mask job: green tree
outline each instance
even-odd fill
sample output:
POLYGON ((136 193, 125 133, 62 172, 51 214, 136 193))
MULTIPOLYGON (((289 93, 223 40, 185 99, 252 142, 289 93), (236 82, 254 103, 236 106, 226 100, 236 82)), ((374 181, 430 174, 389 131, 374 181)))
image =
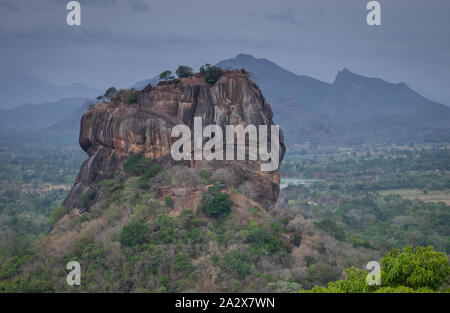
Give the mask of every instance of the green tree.
POLYGON ((415 251, 411 246, 406 246, 401 253, 399 249, 393 249, 385 256, 381 259, 381 286, 369 286, 366 281, 368 272, 364 270, 359 270, 353 267, 344 270, 345 279, 329 283, 327 288, 323 287, 315 287, 309 292, 318 293, 366 293, 370 292, 385 293, 424 292, 434 292, 441 291, 450 278, 450 266, 448 258, 444 252, 436 252, 433 247, 416 247, 415 251))
POLYGON ((172 71, 168 70, 167 70, 163 72, 159 75, 160 80, 167 81, 169 81, 175 79, 174 75, 173 75, 172 71))
POLYGON ((181 65, 177 68, 176 72, 176 76, 177 74, 178 78, 185 78, 193 76, 193 69, 190 67, 182 65, 181 65))
POLYGON ((383 284, 394 288, 402 286, 408 287, 413 289, 426 288, 437 290, 448 280, 450 273, 450 267, 448 259, 445 253, 434 251, 433 247, 416 247, 415 251, 411 246, 406 246, 401 253, 399 249, 393 249, 382 259, 381 264, 382 269, 381 276, 383 284))
POLYGON ((225 217, 229 215, 231 211, 231 201, 229 195, 221 192, 219 186, 214 186, 209 188, 207 192, 203 193, 202 202, 200 209, 206 216, 214 218, 221 218, 225 217))
POLYGON ((212 84, 216 83, 222 74, 223 73, 221 68, 210 64, 205 64, 200 67, 200 74, 204 75, 205 76, 205 80, 208 84, 212 84))
POLYGON ((104 97, 108 98, 112 98, 117 92, 117 89, 115 87, 111 87, 107 89, 104 95, 104 97))
POLYGON ((59 220, 67 213, 67 209, 63 206, 57 206, 52 212, 49 219, 51 224, 52 225, 53 225, 59 220))
POLYGON ((123 246, 132 247, 146 242, 149 235, 149 231, 146 225, 139 221, 133 221, 128 224, 124 226, 120 235, 119 241, 123 246))

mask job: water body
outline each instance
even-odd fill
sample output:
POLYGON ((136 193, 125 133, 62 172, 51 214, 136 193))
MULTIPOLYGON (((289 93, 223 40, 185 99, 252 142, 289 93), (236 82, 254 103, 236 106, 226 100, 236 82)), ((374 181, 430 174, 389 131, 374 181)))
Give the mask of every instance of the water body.
POLYGON ((281 178, 280 183, 280 189, 283 189, 289 186, 290 185, 309 185, 312 183, 317 182, 322 180, 318 179, 312 179, 294 178, 281 178))

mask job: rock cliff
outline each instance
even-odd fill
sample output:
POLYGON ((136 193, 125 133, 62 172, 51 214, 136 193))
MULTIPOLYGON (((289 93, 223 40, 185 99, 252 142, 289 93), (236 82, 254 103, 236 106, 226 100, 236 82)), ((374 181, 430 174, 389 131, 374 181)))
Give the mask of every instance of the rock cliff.
MULTIPOLYGON (((177 138, 171 138, 171 129, 178 124, 184 124, 193 129, 194 117, 203 117, 203 126, 213 124, 220 125, 225 133, 225 125, 273 125, 271 109, 257 85, 242 71, 226 71, 216 83, 212 85, 206 83, 201 75, 160 83, 156 86, 149 85, 140 92, 136 104, 128 104, 123 99, 112 103, 100 103, 84 114, 81 121, 79 142, 84 151, 88 154, 88 158, 83 164, 73 187, 64 202, 66 208, 84 210, 79 201, 80 195, 90 189, 96 189, 96 184, 105 179, 110 179, 123 174, 123 162, 133 154, 140 153, 166 168, 176 165, 187 168, 210 171, 215 180, 223 183, 228 190, 236 189, 259 206, 267 210, 272 209, 279 195, 279 171, 263 172, 259 170, 260 161, 174 161, 170 154, 172 145, 177 138)), ((192 190, 184 188, 184 192, 178 194, 178 202, 182 203, 193 198, 192 190)), ((280 129, 280 163, 285 153, 283 137, 280 129)), ((176 187, 183 188, 185 182, 179 181, 176 187)), ((190 203, 195 209, 198 199, 190 203)), ((169 192, 177 194, 176 189, 169 192)))

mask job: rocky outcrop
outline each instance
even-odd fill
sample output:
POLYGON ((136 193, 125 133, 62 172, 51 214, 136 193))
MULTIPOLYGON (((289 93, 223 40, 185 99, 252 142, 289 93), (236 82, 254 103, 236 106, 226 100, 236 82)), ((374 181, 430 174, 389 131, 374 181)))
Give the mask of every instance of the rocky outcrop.
MULTIPOLYGON (((177 138, 171 138, 171 129, 178 124, 185 124, 193 130, 194 117, 203 117, 203 126, 213 124, 220 125, 225 132, 225 125, 272 125, 272 111, 257 85, 242 71, 227 71, 213 86, 205 83, 204 78, 198 74, 193 77, 159 84, 155 86, 149 85, 139 93, 139 101, 135 104, 128 104, 124 102, 99 104, 84 114, 81 121, 80 136, 79 141, 82 148, 88 155, 88 159, 84 162, 74 185, 63 205, 70 209, 79 208, 79 196, 88 189, 95 189, 98 182, 122 174, 122 164, 132 153, 141 153, 167 168, 176 164, 185 167, 208 170, 229 189, 235 188, 262 207, 269 210, 274 206, 279 194, 279 170, 271 172, 260 172, 260 161, 174 161, 170 153, 172 145, 177 138)), ((280 163, 285 151, 282 134, 280 130, 280 163)))

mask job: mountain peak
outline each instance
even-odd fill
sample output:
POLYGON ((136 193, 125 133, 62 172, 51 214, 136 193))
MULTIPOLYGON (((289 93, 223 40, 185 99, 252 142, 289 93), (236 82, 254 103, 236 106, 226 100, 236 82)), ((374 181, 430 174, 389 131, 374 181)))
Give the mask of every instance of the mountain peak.
POLYGON ((243 53, 239 54, 235 57, 235 59, 242 60, 253 60, 257 59, 253 56, 249 54, 241 54, 243 53))

